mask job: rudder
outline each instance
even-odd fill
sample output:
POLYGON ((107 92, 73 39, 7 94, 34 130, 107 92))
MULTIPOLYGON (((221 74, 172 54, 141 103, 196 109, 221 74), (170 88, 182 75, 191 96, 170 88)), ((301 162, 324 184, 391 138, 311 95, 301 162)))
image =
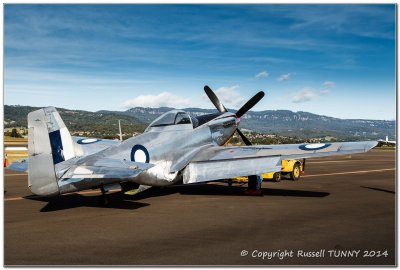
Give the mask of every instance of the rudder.
POLYGON ((29 168, 28 185, 30 190, 37 195, 52 195, 59 194, 59 189, 56 176, 55 165, 61 162, 69 159, 75 157, 74 145, 70 134, 59 114, 54 107, 48 107, 28 113, 28 148, 29 168))

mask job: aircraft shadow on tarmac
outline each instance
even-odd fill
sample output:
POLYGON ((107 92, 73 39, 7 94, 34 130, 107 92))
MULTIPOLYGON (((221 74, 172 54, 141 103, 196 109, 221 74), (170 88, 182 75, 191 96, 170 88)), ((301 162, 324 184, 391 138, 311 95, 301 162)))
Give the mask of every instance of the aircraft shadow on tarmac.
MULTIPOLYGON (((197 195, 234 196, 244 196, 245 186, 227 186, 219 184, 208 184, 201 184, 169 186, 164 188, 152 188, 135 195, 125 195, 120 192, 111 193, 107 195, 111 203, 106 208, 123 209, 128 209, 132 210, 143 207, 148 206, 148 203, 137 202, 147 198, 165 196, 178 193, 182 195, 197 195)), ((44 212, 48 212, 80 207, 104 207, 99 204, 99 196, 86 196, 78 194, 70 194, 68 195, 49 197, 41 197, 32 195, 24 197, 25 199, 41 201, 48 203, 39 211, 44 212)), ((268 196, 279 196, 302 197, 312 197, 316 198, 329 196, 331 193, 313 191, 293 190, 279 189, 263 188, 264 198, 268 198, 268 196)))
POLYGON ((395 192, 393 191, 379 188, 364 186, 360 186, 361 188, 365 188, 367 189, 379 191, 388 193, 395 194, 395 192))
MULTIPOLYGON (((134 196, 134 200, 144 199, 150 197, 163 196, 178 193, 182 195, 205 195, 228 196, 245 196, 244 192, 247 187, 241 186, 227 186, 219 184, 214 184, 209 183, 209 184, 178 185, 176 186, 168 186, 164 188, 153 188, 145 191, 134 196)), ((272 196, 282 196, 305 197, 324 197, 330 195, 330 193, 313 191, 293 190, 279 189, 263 188, 263 193, 265 197, 272 196)))
MULTIPOLYGON (((99 196, 86 196, 78 194, 70 194, 66 195, 51 197, 41 197, 33 195, 28 196, 24 197, 26 199, 47 202, 47 204, 39 211, 43 212, 47 212, 63 210, 80 207, 104 207, 99 204, 99 196)), ((147 206, 150 204, 128 200, 124 199, 124 195, 120 192, 113 193, 108 194, 110 202, 106 208, 123 209, 132 210, 147 206)))

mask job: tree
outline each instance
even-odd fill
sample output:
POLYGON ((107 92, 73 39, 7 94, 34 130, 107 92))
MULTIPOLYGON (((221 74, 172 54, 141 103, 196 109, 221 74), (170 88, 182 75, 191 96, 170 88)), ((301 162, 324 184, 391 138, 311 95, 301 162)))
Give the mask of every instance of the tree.
POLYGON ((11 133, 11 137, 20 138, 22 138, 22 135, 18 133, 17 129, 15 128, 13 128, 11 133))

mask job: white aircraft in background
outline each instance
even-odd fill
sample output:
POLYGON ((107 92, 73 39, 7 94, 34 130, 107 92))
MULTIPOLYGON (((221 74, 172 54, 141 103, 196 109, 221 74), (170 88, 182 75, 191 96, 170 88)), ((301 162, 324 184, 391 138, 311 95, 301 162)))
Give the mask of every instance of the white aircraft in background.
POLYGON ((388 144, 396 144, 396 141, 390 141, 388 140, 388 136, 386 136, 386 140, 383 140, 381 139, 377 141, 382 142, 388 144))

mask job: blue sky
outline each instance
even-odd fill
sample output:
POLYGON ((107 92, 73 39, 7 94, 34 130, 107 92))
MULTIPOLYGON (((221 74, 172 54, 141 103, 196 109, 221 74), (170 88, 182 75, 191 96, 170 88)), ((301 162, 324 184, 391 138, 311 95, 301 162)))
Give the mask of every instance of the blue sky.
POLYGON ((100 110, 123 110, 135 106, 157 106, 214 108, 205 96, 202 88, 207 84, 215 91, 227 108, 238 108, 259 90, 265 91, 266 96, 253 110, 282 109, 303 111, 337 117, 394 120, 396 116, 395 61, 395 5, 346 5, 342 4, 326 5, 278 5, 274 4, 232 5, 60 5, 34 5, 6 4, 4 10, 4 65, 4 103, 11 105, 52 106, 93 111, 100 110))

